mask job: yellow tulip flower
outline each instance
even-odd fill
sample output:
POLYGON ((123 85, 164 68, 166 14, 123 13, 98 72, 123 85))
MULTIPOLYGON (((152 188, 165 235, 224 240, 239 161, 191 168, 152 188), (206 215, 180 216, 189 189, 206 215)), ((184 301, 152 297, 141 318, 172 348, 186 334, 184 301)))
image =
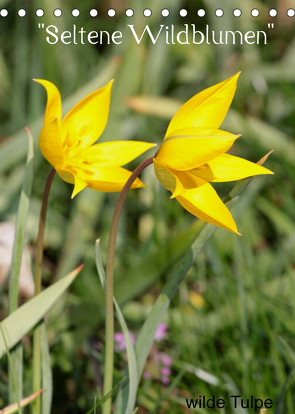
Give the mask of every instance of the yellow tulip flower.
POLYGON ((192 214, 205 221, 239 234, 234 220, 229 210, 221 200, 212 186, 209 182, 223 182, 237 180, 260 174, 272 174, 272 172, 264 167, 235 156, 226 153, 239 136, 219 129, 226 115, 234 95, 239 74, 239 73, 226 80, 200 92, 189 100, 176 112, 169 125, 163 142, 153 161, 156 175, 163 186, 172 192, 171 198, 175 197, 182 206, 192 214))
MULTIPOLYGON (((62 107, 60 94, 56 86, 47 80, 36 79, 34 80, 44 86, 47 92, 47 103, 44 120, 44 125, 40 134, 39 143, 42 154, 53 167, 61 178, 67 182, 74 184, 72 198, 83 189, 87 187, 100 191, 110 192, 121 191, 124 185, 132 173, 121 167, 155 145, 150 143, 133 141, 121 141, 105 142, 93 145, 103 132, 107 123, 111 96, 112 80, 105 86, 91 93, 79 102, 62 118, 62 107)), ((133 184, 132 189, 144 186, 139 178, 133 184)))

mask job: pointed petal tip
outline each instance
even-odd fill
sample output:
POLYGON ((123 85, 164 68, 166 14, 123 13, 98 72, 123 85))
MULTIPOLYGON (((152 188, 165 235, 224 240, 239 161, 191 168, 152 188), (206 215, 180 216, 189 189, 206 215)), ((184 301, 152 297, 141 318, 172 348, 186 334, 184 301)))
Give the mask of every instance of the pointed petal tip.
MULTIPOLYGON (((227 230, 235 234, 235 235, 242 236, 242 233, 240 233, 236 225, 233 226, 223 227, 226 231, 227 230)), ((220 226, 221 227, 222 229, 222 226, 220 226)))
POLYGON ((78 193, 76 185, 73 190, 71 195, 71 199, 75 199, 74 198, 78 193))
POLYGON ((230 78, 232 79, 238 79, 242 72, 240 71, 239 71, 230 78))
POLYGON ((179 188, 176 188, 174 192, 171 194, 170 199, 174 199, 181 195, 183 193, 183 189, 182 188, 180 189, 178 185, 177 187, 179 188))
POLYGON ((71 195, 71 199, 74 199, 76 196, 81 190, 77 189, 77 187, 75 186, 73 191, 71 195))
POLYGON ((227 230, 235 234, 235 235, 242 236, 242 233, 240 233, 237 227, 235 222, 233 222, 232 225, 228 226, 223 226, 221 225, 220 227, 225 229, 226 230, 227 230))
POLYGON ((116 79, 112 79, 104 86, 107 87, 112 88, 113 84, 115 80, 116 79))
POLYGON ((133 188, 148 188, 148 184, 147 186, 145 183, 141 181, 141 183, 136 187, 133 188))
POLYGON ((261 174, 268 175, 272 175, 276 174, 272 171, 264 167, 264 172, 261 174))
MULTIPOLYGON (((134 142, 138 144, 138 146, 141 146, 142 147, 142 151, 141 154, 149 150, 150 149, 155 147, 159 145, 157 143, 153 143, 144 141, 133 141, 134 142)), ((128 141, 131 142, 132 142, 132 141, 128 141)))
POLYGON ((153 148, 159 145, 158 143, 150 143, 146 142, 146 144, 147 144, 151 147, 149 148, 153 148))
POLYGON ((82 179, 77 175, 74 175, 74 181, 75 179, 74 188, 71 196, 71 200, 72 199, 86 187, 87 187, 87 182, 82 179))
POLYGON ((71 199, 74 199, 76 196, 81 190, 77 190, 75 187, 71 195, 71 199))
POLYGON ((37 78, 33 78, 32 80, 37 83, 42 84, 43 84, 44 80, 46 82, 45 80, 37 78))
POLYGON ((148 186, 142 181, 140 180, 142 179, 137 178, 136 179, 133 184, 132 183, 131 189, 143 188, 147 188, 148 186))
POLYGON ((231 82, 237 82, 238 79, 242 72, 240 71, 238 71, 238 72, 226 79, 226 82, 230 83, 231 82))

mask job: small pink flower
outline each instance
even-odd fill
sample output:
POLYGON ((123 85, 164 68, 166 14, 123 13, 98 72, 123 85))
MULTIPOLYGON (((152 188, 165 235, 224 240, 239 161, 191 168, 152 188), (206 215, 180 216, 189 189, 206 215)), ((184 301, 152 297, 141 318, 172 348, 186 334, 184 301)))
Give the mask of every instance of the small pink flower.
MULTIPOLYGON (((119 332, 114 334, 115 346, 115 351, 120 352, 126 350, 126 345, 125 338, 123 332, 119 332)), ((129 332, 132 344, 134 345, 135 341, 135 339, 134 335, 130 330, 129 332)))
POLYGON ((167 338, 168 335, 167 332, 166 333, 168 327, 167 324, 163 323, 161 323, 158 327, 158 328, 155 335, 155 340, 158 342, 167 338))
POLYGON ((155 358, 159 360, 163 363, 164 366, 170 367, 172 364, 172 360, 170 356, 164 353, 156 353, 155 358))
POLYGON ((162 375, 165 376, 170 376, 171 372, 171 369, 167 367, 163 367, 161 370, 162 375))

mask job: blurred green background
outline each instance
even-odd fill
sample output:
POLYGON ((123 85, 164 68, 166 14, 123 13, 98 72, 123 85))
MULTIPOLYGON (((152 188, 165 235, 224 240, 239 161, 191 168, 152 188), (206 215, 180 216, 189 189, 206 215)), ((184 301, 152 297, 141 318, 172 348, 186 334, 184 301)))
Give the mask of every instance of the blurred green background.
MULTIPOLYGON (((9 16, 0 20, 0 221, 15 221, 27 150, 26 125, 31 128, 35 142, 35 179, 27 227, 27 240, 33 259, 42 191, 50 166, 40 155, 38 142, 46 101, 44 90, 30 79, 43 78, 55 83, 62 93, 64 113, 85 95, 115 78, 109 121, 102 140, 138 139, 161 143, 169 121, 180 104, 204 88, 221 81, 241 70, 237 92, 223 128, 243 135, 232 148, 235 154, 255 162, 272 149, 273 153, 265 164, 275 172, 275 176, 255 177, 247 187, 233 213, 243 238, 218 229, 198 258, 176 295, 165 321, 168 325, 168 338, 155 346, 154 352, 166 352, 173 360, 170 388, 162 384, 150 357, 151 378, 142 380, 138 397, 139 413, 181 413, 186 411, 185 399, 200 394, 225 398, 233 393, 260 398, 272 398, 276 403, 272 413, 294 413, 295 321, 295 264, 294 260, 295 234, 294 168, 295 156, 294 128, 295 118, 295 20, 286 15, 286 10, 295 5, 292 0, 239 2, 161 0, 73 1, 46 0, 16 1, 1 0, 0 7, 8 8, 9 16), (179 30, 184 23, 194 23, 202 31, 207 23, 212 30, 266 30, 269 36, 267 45, 166 45, 162 40, 153 45, 147 38, 138 46, 128 34, 126 24, 134 24, 141 31, 147 23, 155 29, 161 24, 175 24, 179 30), (36 27, 38 22, 57 25, 60 30, 69 30, 75 24, 89 30, 124 31, 123 45, 50 45, 45 42, 44 32, 36 27), (19 6, 27 9, 27 16, 21 19, 17 14, 19 6), (236 6, 242 9, 241 17, 233 18, 232 11, 236 6), (272 6, 279 10, 276 18, 269 17, 268 12, 272 6), (258 18, 249 17, 252 7, 261 10, 258 18), (62 8, 63 16, 57 19, 52 13, 55 8, 62 8), (43 8, 46 14, 41 18, 34 16, 37 8, 43 8), (71 9, 80 8, 80 18, 71 17, 71 9), (225 15, 218 19, 213 12, 220 6, 225 15), (166 7, 171 11, 168 18, 161 17, 161 10, 166 7), (134 16, 128 19, 124 13, 127 8, 134 9, 134 16), (146 19, 142 13, 145 8, 152 9, 152 16, 146 19), (205 8, 205 18, 196 17, 198 8, 205 8), (93 8, 98 9, 98 17, 91 18, 88 11, 93 8), (178 11, 183 8, 188 9, 188 17, 181 18, 178 11), (117 11, 112 19, 106 14, 110 7, 117 11), (267 23, 275 22, 275 29, 267 29, 267 23)), ((97 238, 101 238, 102 254, 105 259, 110 222, 117 194, 106 195, 86 189, 71 201, 72 187, 56 177, 52 190, 46 230, 46 247, 44 261, 44 287, 49 285, 82 262, 85 268, 63 301, 52 312, 47 323, 54 379, 53 413, 85 413, 92 407, 97 388, 101 385, 101 366, 104 338, 104 302, 94 263, 94 245, 97 238)), ((121 222, 117 246, 115 291, 130 327, 136 335, 172 268, 189 244, 195 220, 158 184, 151 167, 142 174, 150 189, 134 191, 129 196, 121 222)), ((3 359, 0 366, 0 407, 7 403, 7 361, 3 359)), ((31 378, 31 341, 29 337, 24 340, 26 363, 25 377, 28 391, 31 378)), ((4 318, 7 311, 7 283, 0 286, 0 317, 4 318)), ((116 364, 118 381, 126 363, 124 353, 117 353, 116 364)), ((220 195, 226 195, 234 184, 215 185, 220 195)), ((136 168, 139 159, 129 167, 136 168)))

